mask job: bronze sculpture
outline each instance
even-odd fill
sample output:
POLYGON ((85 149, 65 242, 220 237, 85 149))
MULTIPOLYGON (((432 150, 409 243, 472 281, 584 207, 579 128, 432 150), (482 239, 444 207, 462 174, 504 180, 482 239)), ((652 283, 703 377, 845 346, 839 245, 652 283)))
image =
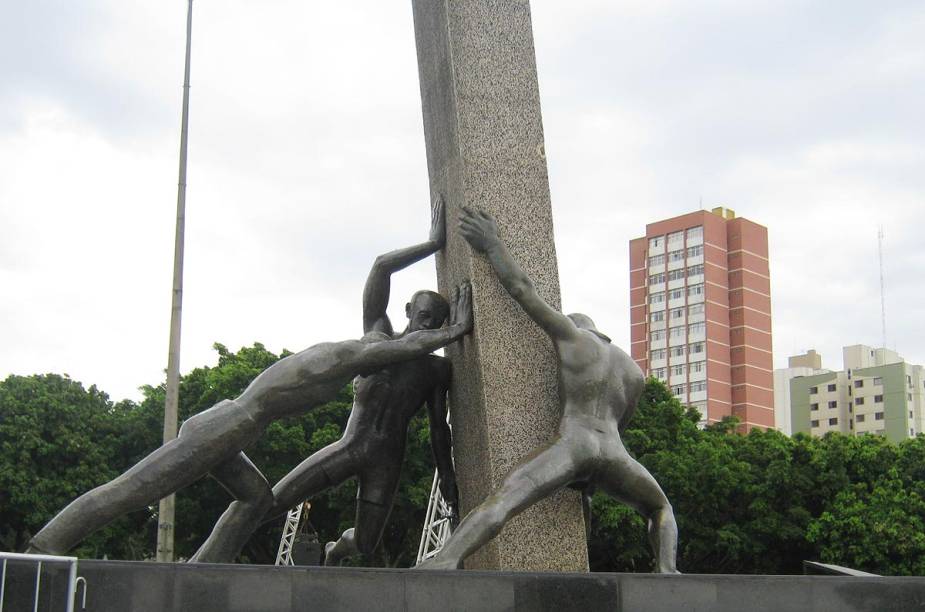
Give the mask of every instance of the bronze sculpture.
MULTIPOLYGON (((354 554, 369 555, 378 544, 392 508, 401 472, 409 422, 423 404, 427 405, 434 458, 440 475, 441 491, 455 519, 458 497, 451 453, 451 435, 446 420, 446 396, 450 380, 450 364, 446 358, 426 354, 417 359, 393 363, 379 371, 356 378, 353 408, 342 438, 306 459, 273 487, 274 505, 264 518, 273 519, 305 499, 309 499, 355 475, 358 479, 358 488, 355 526, 345 531, 336 542, 329 542, 325 548, 325 565, 334 565, 354 554)), ((448 305, 441 295, 428 291, 417 291, 406 306, 408 327, 396 337, 386 311, 389 299, 390 275, 440 250, 445 244, 445 207, 439 196, 433 204, 431 232, 428 241, 376 257, 363 292, 363 332, 387 338, 400 337, 419 330, 439 328, 448 314, 448 305)))
POLYGON ((380 334, 369 334, 362 339, 319 344, 281 360, 265 370, 235 400, 225 400, 187 420, 181 428, 178 437, 160 447, 119 477, 82 495, 66 507, 31 539, 28 553, 64 554, 89 534, 125 513, 145 507, 210 473, 237 499, 222 516, 212 534, 192 560, 212 562, 232 561, 252 532, 252 525, 262 517, 273 502, 272 492, 265 478, 241 450, 258 439, 272 421, 294 415, 331 400, 355 376, 369 374, 396 362, 414 360, 458 339, 471 330, 472 318, 469 286, 465 284, 457 288, 450 325, 440 329, 423 329, 396 339, 383 339, 380 334))
POLYGON ((505 289, 550 337, 556 352, 559 369, 559 390, 562 413, 558 434, 549 442, 537 448, 514 467, 498 489, 468 514, 439 553, 418 567, 426 569, 460 569, 465 558, 498 534, 507 521, 534 503, 567 486, 589 490, 596 487, 637 510, 649 520, 649 537, 656 559, 656 570, 662 573, 676 573, 677 528, 671 504, 651 474, 626 452, 620 436, 632 414, 644 387, 644 374, 631 358, 596 328, 592 320, 584 314, 564 315, 552 308, 539 297, 531 280, 514 260, 499 237, 493 219, 485 213, 463 209, 459 230, 475 251, 485 254, 505 289))

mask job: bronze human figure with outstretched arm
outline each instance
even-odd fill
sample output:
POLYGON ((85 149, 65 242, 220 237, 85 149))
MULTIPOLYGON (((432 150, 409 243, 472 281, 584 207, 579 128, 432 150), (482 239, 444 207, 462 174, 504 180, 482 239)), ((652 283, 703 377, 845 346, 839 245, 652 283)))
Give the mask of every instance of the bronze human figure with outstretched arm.
MULTIPOLYGON (((440 478, 441 492, 451 508, 451 518, 455 521, 458 496, 451 452, 451 433, 446 421, 446 399, 451 373, 449 360, 435 355, 424 355, 416 359, 397 363, 357 378, 354 382, 354 404, 342 438, 310 456, 273 487, 274 503, 264 520, 274 519, 290 508, 353 476, 358 479, 358 487, 355 524, 336 541, 326 544, 325 565, 336 565, 347 556, 371 554, 380 540, 392 507, 401 472, 409 423, 422 406, 427 406, 433 453, 440 478)), ((433 291, 417 291, 406 305, 407 328, 396 335, 386 311, 390 295, 391 275, 443 248, 446 239, 444 203, 439 196, 433 203, 431 231, 427 241, 381 255, 374 262, 363 292, 363 324, 366 335, 387 339, 441 326, 449 311, 447 300, 433 291)))
POLYGON ((498 489, 467 515, 439 553, 419 567, 434 569, 461 568, 464 559, 494 537, 511 518, 538 501, 567 486, 582 488, 596 487, 635 509, 648 519, 650 541, 655 555, 657 572, 676 573, 677 528, 671 505, 652 475, 626 452, 621 439, 621 433, 643 390, 645 377, 634 361, 597 330, 591 318, 581 314, 564 315, 551 307, 538 295, 533 283, 513 258, 499 237, 495 221, 485 213, 462 209, 459 230, 474 250, 486 256, 503 286, 525 311, 551 338, 558 361, 558 384, 562 414, 558 432, 550 441, 531 452, 508 474, 498 489))
POLYGON ((193 558, 197 561, 231 562, 252 534, 253 527, 272 505, 273 495, 266 479, 242 451, 259 438, 272 421, 295 415, 331 400, 355 376, 367 376, 395 363, 417 360, 469 333, 472 323, 469 285, 461 285, 455 301, 454 317, 447 328, 423 329, 388 341, 375 337, 319 344, 278 361, 263 372, 235 400, 225 400, 185 421, 177 438, 163 445, 119 477, 82 495, 65 508, 31 539, 29 552, 63 555, 91 533, 126 513, 143 508, 209 474, 213 476, 236 500, 222 516, 213 533, 193 558))

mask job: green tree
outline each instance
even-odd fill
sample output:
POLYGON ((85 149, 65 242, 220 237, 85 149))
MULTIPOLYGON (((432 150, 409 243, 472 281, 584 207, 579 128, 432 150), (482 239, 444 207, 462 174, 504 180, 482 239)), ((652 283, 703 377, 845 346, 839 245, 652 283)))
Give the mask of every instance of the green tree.
MULTIPOLYGON (((815 559, 884 574, 923 574, 925 568, 925 435, 896 445, 879 436, 786 437, 773 431, 736 435, 738 421, 731 417, 704 429, 698 428, 699 414, 682 406, 659 380, 649 379, 637 412, 623 436, 628 450, 655 476, 673 504, 679 527, 679 569, 690 573, 800 573, 802 560, 815 559)), ((0 548, 20 550, 31 535, 74 497, 120 474, 161 444, 164 385, 143 387, 144 401, 112 403, 106 394, 60 375, 11 376, 0 384, 0 548)), ((290 419, 274 422, 247 453, 273 484, 313 453, 341 437, 352 403, 352 387, 346 386, 335 400, 290 419)), ((395 567, 413 564, 433 475, 427 418, 422 414, 412 419, 403 474, 393 511, 374 564, 395 567)), ((595 571, 651 571, 652 562, 644 522, 634 511, 602 494, 594 495, 590 563, 595 571)), ((217 343, 218 364, 194 369, 180 380, 181 420, 241 393, 253 378, 280 358, 258 343, 234 352, 217 343)), ((81 557, 153 558, 156 525, 155 506, 125 516, 85 540, 74 552, 81 557)), ((232 498, 207 477, 178 494, 176 550, 180 556, 190 556, 204 540, 232 498)), ((349 481, 313 499, 309 520, 324 543, 354 524, 356 483, 349 481)), ((282 518, 261 526, 242 551, 242 562, 273 563, 283 524, 282 518)))
MULTIPOLYGON (((116 476, 121 472, 122 432, 136 406, 131 402, 112 403, 107 395, 92 385, 89 389, 64 375, 10 376, 0 384, 0 549, 20 550, 51 517, 79 494, 116 476)), ((144 512, 123 518, 90 537, 77 548, 76 554, 89 557, 108 555, 132 559, 142 558, 145 547, 138 535, 149 518, 144 512)))
POLYGON ((910 483, 902 477, 898 469, 893 467, 871 487, 864 483, 854 484, 839 492, 828 510, 810 524, 807 535, 809 540, 818 546, 821 559, 827 562, 881 574, 894 575, 925 575, 925 482, 910 483))

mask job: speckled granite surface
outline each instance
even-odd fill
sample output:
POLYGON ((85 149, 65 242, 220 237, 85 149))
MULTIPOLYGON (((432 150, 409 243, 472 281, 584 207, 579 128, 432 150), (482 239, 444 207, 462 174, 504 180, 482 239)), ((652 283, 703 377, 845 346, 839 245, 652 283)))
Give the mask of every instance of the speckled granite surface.
MULTIPOLYGON (((455 365, 451 398, 455 453, 463 515, 496 488, 513 465, 556 431, 559 414, 554 356, 548 339, 505 292, 483 257, 474 254, 455 230, 461 205, 489 211, 497 220, 501 237, 550 305, 561 307, 529 2, 524 0, 413 0, 427 155, 432 192, 444 194, 447 205, 448 243, 445 252, 437 257, 439 285, 443 293, 466 277, 472 280, 475 321, 475 334, 447 351, 455 365)), ((485 569, 587 571, 587 553, 579 495, 569 489, 533 507, 512 521, 495 540, 467 560, 467 567, 485 569)))

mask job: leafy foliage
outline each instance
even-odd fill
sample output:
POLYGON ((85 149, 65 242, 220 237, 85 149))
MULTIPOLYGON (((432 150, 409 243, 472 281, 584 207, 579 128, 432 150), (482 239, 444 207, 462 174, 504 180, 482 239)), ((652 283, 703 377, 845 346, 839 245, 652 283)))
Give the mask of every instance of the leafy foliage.
MULTIPOLYGON (((89 389, 65 376, 48 374, 25 377, 10 376, 0 384, 0 549, 19 550, 27 544, 29 538, 54 514, 82 492, 119 475, 130 443, 122 435, 128 430, 134 406, 131 402, 113 403, 93 385, 89 389)), ((127 558, 138 558, 143 548, 140 536, 149 517, 137 514, 117 520, 106 531, 94 534, 75 551, 82 556, 98 556, 115 549, 127 558)))
MULTIPOLYGON (((105 393, 58 375, 25 377, 11 376, 0 384, 0 549, 21 550, 36 531, 76 496, 119 475, 161 445, 165 384, 141 387, 145 398, 138 404, 128 401, 113 404, 105 393)), ((334 401, 309 411, 298 417, 274 422, 246 453, 273 484, 308 456, 340 438, 352 405, 352 389, 348 384, 334 401)), ((433 471, 426 418, 421 415, 412 421, 404 474, 391 519, 378 552, 380 564, 392 566, 413 564, 433 471)), ((179 416, 181 421, 227 398, 236 397, 261 372, 289 352, 275 355, 258 342, 235 353, 217 343, 218 365, 194 369, 180 380, 179 416)), ((189 557, 198 548, 232 499, 214 480, 204 479, 178 493, 175 549, 179 557, 189 557)), ((156 506, 123 517, 90 537, 74 551, 78 556, 135 559, 153 558, 156 538, 156 506)), ((323 541, 334 539, 354 523, 356 483, 349 481, 313 499, 309 521, 323 541)), ((241 560, 256 563, 274 562, 283 524, 282 518, 261 526, 243 550, 241 560)))
MULTIPOLYGON (((878 436, 849 437, 832 433, 821 439, 800 435, 789 438, 773 431, 737 435, 735 418, 700 429, 698 413, 679 404, 662 383, 650 378, 637 412, 623 436, 628 450, 654 474, 673 504, 679 526, 679 569, 699 573, 801 573, 803 559, 814 559, 884 574, 925 574, 925 435, 895 445, 878 436)), ((142 402, 112 402, 105 393, 62 376, 11 376, 0 383, 0 549, 21 550, 33 533, 77 495, 116 476, 160 445, 165 386, 145 386, 142 402)), ((341 436, 353 399, 349 385, 335 400, 295 418, 274 422, 259 441, 245 451, 273 484, 298 463, 341 436)), ((413 564, 433 473, 427 421, 423 413, 412 420, 400 490, 375 563, 389 567, 413 564)), ((651 571, 652 563, 644 521, 632 510, 598 492, 593 499, 592 537, 588 547, 592 569, 598 571, 651 571)), ((288 353, 274 355, 258 343, 234 352, 217 343, 218 364, 193 370, 180 381, 180 418, 184 419, 238 394, 264 369, 288 353)), ((156 526, 154 507, 125 516, 85 540, 74 552, 81 557, 153 558, 156 526)), ((178 493, 176 552, 187 557, 197 549, 231 499, 226 492, 208 478, 178 493)), ((348 482, 312 500, 310 521, 322 541, 334 539, 354 522, 355 483, 348 482)), ((262 526, 242 551, 242 562, 273 563, 282 527, 282 519, 262 526)))
MULTIPOLYGON (((728 419, 702 430, 697 428, 698 414, 681 406, 660 381, 650 379, 637 411, 623 438, 628 450, 655 476, 673 505, 679 527, 679 570, 692 573, 739 573, 802 574, 802 560, 819 560, 882 574, 899 575, 925 574, 925 435, 895 446, 880 436, 852 437, 832 433, 821 439, 800 435, 789 438, 775 431, 753 431, 745 436, 735 434, 736 419, 728 419)), ((593 501, 592 540, 589 544, 591 567, 597 571, 650 571, 653 563, 642 519, 628 508, 598 492, 593 501)))

